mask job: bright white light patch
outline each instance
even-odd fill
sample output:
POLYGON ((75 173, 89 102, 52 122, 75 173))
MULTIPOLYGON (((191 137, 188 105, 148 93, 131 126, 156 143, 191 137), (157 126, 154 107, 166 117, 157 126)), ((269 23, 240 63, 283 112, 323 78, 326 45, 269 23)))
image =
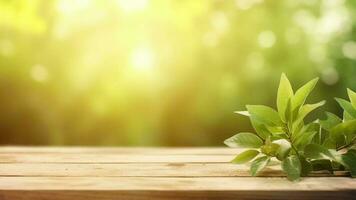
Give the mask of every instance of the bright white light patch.
POLYGON ((263 48, 268 48, 272 47, 275 43, 276 42, 276 38, 275 34, 271 31, 264 31, 259 34, 258 39, 259 45, 263 48))
POLYGON ((147 71, 153 68, 154 62, 154 56, 152 50, 146 47, 141 47, 134 50, 131 57, 131 62, 133 67, 138 70, 147 71))
POLYGON ((144 10, 148 5, 149 1, 147 0, 117 0, 117 2, 119 6, 124 12, 129 13, 133 12, 140 11, 144 10))
POLYGON ((48 80, 49 76, 48 71, 44 66, 40 65, 37 65, 33 66, 30 72, 30 75, 35 81, 40 82, 44 82, 48 80))

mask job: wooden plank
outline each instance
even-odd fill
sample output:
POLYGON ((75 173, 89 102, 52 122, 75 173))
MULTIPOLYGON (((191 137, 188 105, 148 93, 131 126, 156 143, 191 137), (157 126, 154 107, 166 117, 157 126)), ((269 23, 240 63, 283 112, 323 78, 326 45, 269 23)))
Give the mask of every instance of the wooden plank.
MULTIPOLYGON (((356 180, 346 177, 308 177, 299 182, 291 182, 287 180, 278 165, 268 167, 261 175, 262 177, 249 177, 248 166, 244 165, 235 165, 228 162, 243 149, 213 148, 106 148, 102 149, 82 147, 75 148, 49 147, 0 147, 0 199, 22 200, 26 199, 57 200, 126 199, 244 199, 355 199, 356 191, 356 180)), ((329 176, 322 172, 317 172, 312 176, 329 176)), ((345 172, 340 172, 335 176, 346 176, 345 172)))
POLYGON ((257 189, 249 191, 245 190, 212 191, 196 190, 192 191, 188 190, 170 191, 148 190, 102 190, 98 191, 94 190, 23 190, 19 191, 13 190, 0 191, 0 199, 9 200, 112 200, 116 199, 121 200, 183 200, 181 199, 190 200, 202 199, 209 200, 286 200, 354 200, 356 193, 348 190, 324 191, 262 191, 257 189))
POLYGON ((212 191, 254 191, 258 190, 265 191, 334 191, 338 190, 349 191, 356 191, 356 182, 353 178, 335 177, 308 177, 299 182, 291 182, 284 178, 274 177, 275 178, 257 177, 170 177, 0 177, 0 186, 1 190, 91 190, 95 191, 106 190, 148 190, 171 191, 187 190, 212 191))
POLYGON ((74 154, 50 153, 41 153, 43 154, 35 153, 2 153, 0 156, 0 163, 163 163, 161 162, 170 163, 210 163, 229 162, 233 159, 234 155, 161 155, 139 154, 80 154, 82 153, 74 154))
POLYGON ((169 147, 158 147, 160 148, 152 147, 68 147, 35 147, 31 146, 27 147, 9 146, 0 147, 0 153, 19 153, 17 154, 24 153, 51 153, 74 154, 108 154, 130 154, 167 155, 204 155, 235 155, 241 151, 241 149, 234 148, 220 147, 177 147, 173 148, 169 147))
MULTIPOLYGON (((15 176, 52 177, 146 177, 225 177, 250 177, 249 167, 246 165, 239 165, 227 163, 158 163, 153 163, 137 164, 133 163, 129 164, 64 164, 58 163, 54 164, 40 163, 13 163, 9 164, 1 164, 0 171, 0 176, 15 176)), ((272 177, 284 177, 285 175, 282 171, 279 164, 274 166, 270 166, 263 171, 259 176, 272 177)), ((350 175, 346 172, 341 171, 333 174, 323 171, 321 172, 316 172, 311 174, 311 176, 347 176, 350 175)))
POLYGON ((291 182, 283 178, 252 178, 232 177, 224 178, 220 177, 208 178, 173 178, 111 177, 0 177, 0 199, 23 200, 21 199, 32 200, 38 199, 45 200, 69 200, 74 199, 78 200, 129 199, 222 199, 302 199, 321 199, 325 200, 344 199, 354 199, 356 192, 356 181, 349 178, 304 178, 302 182, 291 182))

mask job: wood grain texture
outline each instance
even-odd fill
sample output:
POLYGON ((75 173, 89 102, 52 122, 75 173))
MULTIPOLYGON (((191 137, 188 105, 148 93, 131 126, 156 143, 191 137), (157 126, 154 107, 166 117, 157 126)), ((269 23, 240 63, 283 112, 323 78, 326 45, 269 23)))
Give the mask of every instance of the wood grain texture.
POLYGON ((0 200, 18 200, 27 199, 31 200, 38 199, 42 200, 99 199, 182 199, 329 199, 356 199, 356 180, 348 177, 348 172, 338 172, 334 174, 323 172, 314 172, 311 177, 303 178, 302 182, 292 182, 288 181, 278 165, 270 166, 260 174, 260 177, 250 177, 248 165, 235 165, 228 162, 242 149, 232 149, 215 147, 211 148, 102 148, 77 147, 73 148, 57 147, 0 147, 0 200))
MULTIPOLYGON (((144 163, 128 163, 106 164, 94 164, 90 163, 86 164, 50 163, 7 163, 1 164, 0 171, 0 176, 32 176, 43 177, 47 176, 66 177, 118 177, 250 177, 249 167, 246 165, 239 165, 228 163, 144 163)), ((269 177, 285 177, 285 175, 282 171, 280 165, 273 166, 269 166, 258 176, 269 177)), ((349 172, 341 171, 332 174, 326 171, 320 171, 318 172, 314 172, 310 175, 319 177, 332 176, 344 177, 349 175, 349 172)))
POLYGON ((75 154, 49 153, 0 153, 0 163, 183 163, 225 163, 231 161, 234 155, 175 155, 177 154, 171 155, 167 154, 163 155, 137 154, 113 154, 115 153, 99 154, 94 153, 88 154, 89 153, 83 154, 81 153, 75 154))
POLYGON ((192 147, 69 147, 47 147, 37 146, 39 147, 29 146, 24 147, 18 146, 2 146, 0 149, 0 154, 3 153, 51 153, 74 154, 87 154, 85 153, 92 154, 130 154, 161 155, 175 155, 219 155, 236 155, 236 153, 241 152, 241 149, 234 148, 216 147, 198 147, 200 148, 192 147))

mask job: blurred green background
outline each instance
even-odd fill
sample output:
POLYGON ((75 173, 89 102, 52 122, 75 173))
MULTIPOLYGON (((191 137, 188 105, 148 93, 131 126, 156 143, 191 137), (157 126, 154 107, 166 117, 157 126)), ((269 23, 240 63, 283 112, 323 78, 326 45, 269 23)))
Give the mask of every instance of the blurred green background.
POLYGON ((224 139, 240 131, 253 131, 248 119, 234 114, 234 110, 244 110, 244 104, 263 104, 275 107, 275 100, 280 74, 284 71, 296 88, 317 75, 321 79, 309 102, 327 99, 326 110, 340 114, 341 110, 336 104, 332 97, 346 97, 346 87, 356 90, 356 0, 287 0, 283 1, 263 0, 63 0, 0 0, 0 144, 58 145, 187 146, 221 145, 224 139))

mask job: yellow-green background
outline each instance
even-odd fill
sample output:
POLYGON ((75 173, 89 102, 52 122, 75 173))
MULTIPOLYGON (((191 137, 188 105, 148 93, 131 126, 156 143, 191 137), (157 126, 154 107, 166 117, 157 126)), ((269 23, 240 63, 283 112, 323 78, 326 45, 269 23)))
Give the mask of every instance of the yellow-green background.
POLYGON ((263 104, 275 107, 275 97, 280 74, 284 71, 296 88, 313 77, 320 77, 319 83, 309 102, 327 99, 326 110, 340 114, 340 109, 333 100, 333 96, 346 97, 346 87, 356 90, 356 1, 348 0, 164 0, 0 0, 0 144, 56 145, 102 145, 145 146, 149 145, 186 146, 222 145, 224 139, 240 131, 253 131, 247 118, 233 114, 234 110, 243 110, 245 104, 263 104))

